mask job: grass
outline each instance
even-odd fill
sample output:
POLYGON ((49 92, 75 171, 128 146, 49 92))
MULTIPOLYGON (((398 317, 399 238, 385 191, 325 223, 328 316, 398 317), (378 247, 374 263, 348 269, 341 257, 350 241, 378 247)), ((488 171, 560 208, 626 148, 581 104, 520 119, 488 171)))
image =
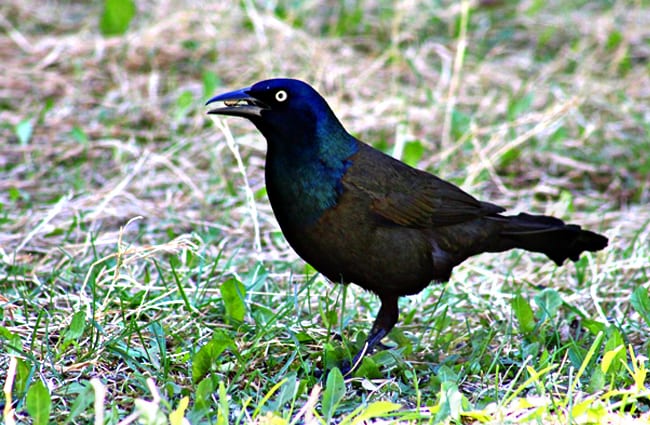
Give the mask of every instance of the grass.
POLYGON ((649 362, 650 282, 650 136, 650 10, 644 2, 521 1, 463 2, 356 1, 333 4, 283 0, 275 2, 152 2, 139 4, 126 33, 106 38, 100 34, 101 5, 72 2, 29 3, 9 1, 0 5, 0 55, 4 70, 0 85, 0 360, 4 423, 184 423, 367 423, 646 423, 650 418, 649 362), (387 342, 395 347, 367 358, 357 376, 345 383, 336 371, 323 375, 359 348, 379 307, 375 297, 356 288, 331 285, 295 255, 281 235, 267 201, 263 179, 265 142, 249 123, 235 119, 212 123, 202 106, 209 96, 272 76, 291 76, 309 81, 323 93, 348 129, 361 139, 458 184, 476 196, 516 210, 552 214, 608 235, 609 248, 559 268, 541 256, 518 252, 478 256, 457 267, 450 281, 400 301, 401 320, 387 342))

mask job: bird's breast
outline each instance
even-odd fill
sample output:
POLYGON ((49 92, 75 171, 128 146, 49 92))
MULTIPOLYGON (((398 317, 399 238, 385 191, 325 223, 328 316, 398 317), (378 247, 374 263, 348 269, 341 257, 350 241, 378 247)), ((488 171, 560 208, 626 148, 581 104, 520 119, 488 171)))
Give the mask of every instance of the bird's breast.
POLYGON ((303 226, 315 223, 328 209, 335 208, 342 193, 341 178, 344 170, 331 170, 318 161, 300 162, 288 162, 267 161, 266 171, 266 183, 268 196, 277 219, 282 227, 293 225, 303 226))
POLYGON ((405 295, 419 291, 432 280, 432 260, 430 243, 419 230, 387 225, 370 211, 370 201, 364 194, 345 189, 336 205, 324 211, 318 219, 310 223, 286 222, 280 224, 288 242, 299 255, 316 269, 334 282, 341 283, 353 282, 366 289, 377 292, 390 288, 397 293, 405 295))

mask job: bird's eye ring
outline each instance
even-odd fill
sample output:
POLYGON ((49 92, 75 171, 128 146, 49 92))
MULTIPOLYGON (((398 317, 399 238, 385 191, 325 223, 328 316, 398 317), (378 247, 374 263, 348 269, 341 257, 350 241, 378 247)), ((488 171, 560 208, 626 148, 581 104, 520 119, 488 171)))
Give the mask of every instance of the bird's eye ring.
POLYGON ((288 96, 287 92, 284 90, 278 90, 275 95, 275 99, 279 102, 283 102, 287 100, 288 96))

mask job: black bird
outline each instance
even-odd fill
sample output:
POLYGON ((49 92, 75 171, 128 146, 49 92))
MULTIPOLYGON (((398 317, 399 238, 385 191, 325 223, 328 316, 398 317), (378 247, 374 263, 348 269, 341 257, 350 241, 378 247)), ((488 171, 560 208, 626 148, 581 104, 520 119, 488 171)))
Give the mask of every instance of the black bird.
POLYGON ((305 82, 291 79, 269 79, 242 89, 213 97, 206 103, 219 105, 207 113, 248 118, 266 138, 268 145, 265 169, 267 192, 272 208, 287 241, 302 258, 334 283, 354 283, 377 294, 381 301, 381 307, 363 347, 343 373, 349 374, 357 368, 365 354, 371 351, 398 321, 398 300, 400 296, 416 294, 431 283, 447 281, 454 267, 469 257, 484 252, 500 252, 516 248, 543 253, 560 266, 567 258, 576 262, 583 251, 599 251, 608 245, 608 238, 553 217, 522 213, 514 216, 502 215, 504 208, 487 202, 479 201, 456 186, 433 175, 413 168, 361 142, 347 132, 322 96, 305 82))

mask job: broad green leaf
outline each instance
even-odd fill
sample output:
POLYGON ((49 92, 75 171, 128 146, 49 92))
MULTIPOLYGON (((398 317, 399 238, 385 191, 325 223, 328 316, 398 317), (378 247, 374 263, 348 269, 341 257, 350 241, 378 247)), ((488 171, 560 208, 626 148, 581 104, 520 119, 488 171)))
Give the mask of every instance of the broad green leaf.
POLYGON ((234 278, 230 278, 223 283, 220 289, 225 309, 226 316, 225 318, 227 323, 234 324, 240 323, 243 321, 246 311, 246 307, 244 299, 246 294, 246 290, 243 284, 234 278))
POLYGON ((8 190, 8 194, 10 201, 15 202, 23 198, 23 195, 19 189, 15 187, 9 187, 8 190))
POLYGON ((542 320, 550 319, 556 316, 557 312, 559 308, 562 304, 562 299, 558 292, 554 289, 550 288, 546 288, 539 293, 534 297, 535 303, 540 307, 539 319, 542 320))
POLYGON ((125 33, 128 28, 130 23, 134 16, 136 11, 134 0, 105 0, 103 13, 100 19, 100 31, 105 36, 120 35, 125 33))
POLYGON ((612 51, 618 48, 621 43, 625 40, 625 38, 621 32, 617 30, 613 30, 609 35, 606 42, 606 48, 611 51, 612 51))
POLYGON ((600 368, 596 368, 591 371, 591 375, 589 378, 589 383, 586 388, 589 393, 594 393, 600 391, 604 388, 606 384, 605 374, 600 368))
POLYGON ((515 147, 505 150, 499 159, 499 166, 504 168, 508 166, 515 161, 518 160, 522 152, 519 148, 515 147))
POLYGON ((439 396, 440 401, 438 405, 439 409, 435 418, 435 423, 446 421, 450 419, 454 422, 458 422, 460 419, 460 415, 463 410, 463 397, 458 388, 457 383, 450 381, 443 381, 441 384, 441 388, 439 396))
POLYGON ((221 81, 219 77, 215 72, 209 71, 205 71, 202 73, 203 89, 203 93, 206 98, 213 96, 215 91, 217 87, 221 85, 221 81))
POLYGON ((193 382, 197 382, 207 375, 207 374, 219 364, 219 356, 227 349, 235 350, 235 345, 233 341, 229 336, 222 332, 218 331, 213 336, 211 340, 202 347, 198 351, 193 358, 192 363, 192 374, 193 382))
POLYGON ((20 355, 22 354, 22 343, 19 335, 12 332, 8 329, 6 327, 0 326, 0 342, 3 349, 7 354, 20 355))
POLYGON ((24 359, 18 358, 17 359, 16 375, 14 382, 14 390, 17 395, 23 396, 27 390, 30 381, 34 371, 34 367, 30 361, 24 359))
POLYGON ((345 383, 342 375, 339 369, 335 367, 329 371, 325 387, 322 398, 322 409, 324 418, 326 423, 330 423, 338 405, 345 394, 345 383))
POLYGON ((532 309, 529 304, 528 301, 519 294, 517 294, 511 302, 511 305, 519 324, 519 329, 521 333, 527 334, 532 332, 535 328, 536 324, 534 320, 534 315, 532 309))
POLYGON ((600 332, 604 333, 607 329, 608 325, 599 321, 590 319, 584 319, 582 323, 583 327, 585 327, 591 334, 596 335, 600 332))
POLYGON ((33 423, 36 425, 44 425, 49 423, 49 419, 51 407, 51 399, 48 388, 45 385, 42 380, 36 380, 30 387, 27 393, 26 400, 26 405, 28 413, 33 419, 33 423))
POLYGON ((624 345, 625 342, 623 336, 618 328, 611 326, 607 328, 606 333, 608 339, 605 348, 606 351, 617 349, 616 348, 621 345, 624 345))
POLYGON ((176 101, 176 106, 174 115, 174 119, 177 121, 181 119, 186 116, 190 109, 195 105, 196 101, 192 92, 187 90, 182 92, 179 96, 176 101))
POLYGON ((469 130, 471 122, 471 116, 460 111, 456 109, 453 109, 451 117, 451 131, 453 138, 457 140, 462 138, 469 130))
POLYGON ((528 8, 524 11, 525 15, 530 16, 534 16, 536 15, 547 5, 545 0, 533 0, 529 2, 528 3, 528 8))
POLYGON ((405 142, 404 146, 402 158, 403 161, 412 166, 416 166, 423 156, 425 151, 425 148, 422 142, 418 140, 405 142))
POLYGON ((73 139, 77 142, 84 145, 87 145, 89 140, 87 134, 79 127, 78 126, 74 126, 71 131, 70 134, 73 139))
POLYGON ((83 334, 85 327, 85 311, 77 311, 73 316, 70 325, 66 331, 64 339, 66 341, 73 341, 79 339, 83 334))
POLYGON ((648 326, 650 326, 650 298, 648 294, 648 289, 643 286, 639 286, 632 293, 630 302, 634 308, 643 318, 648 326))
POLYGON ((606 351, 604 355, 601 362, 601 368, 602 372, 607 373, 613 361, 617 358, 620 351, 624 350, 624 346, 621 345, 616 348, 612 350, 606 351))
POLYGON ((441 365, 438 369, 436 374, 438 378, 441 382, 457 382, 460 378, 458 374, 450 367, 447 365, 441 365))
POLYGON ((323 354, 322 358, 323 360, 323 366, 324 370, 329 370, 334 368, 341 364, 342 361, 347 355, 339 345, 334 345, 328 342, 324 342, 322 346, 323 354))
POLYGON ((216 388, 215 382, 212 378, 212 376, 208 376, 200 381, 196 387, 196 391, 194 397, 194 401, 192 411, 202 413, 206 411, 211 407, 213 402, 211 398, 216 388))
POLYGON ((615 374, 621 369, 626 362, 627 353, 626 353, 625 349, 621 349, 625 343, 623 337, 617 328, 613 327, 609 327, 606 332, 607 340, 603 349, 604 355, 601 363, 601 367, 604 373, 605 371, 604 367, 605 357, 607 357, 607 365, 606 373, 615 374))
POLYGON ((365 356, 362 361, 360 366, 354 373, 354 377, 365 377, 371 379, 378 379, 383 376, 376 361, 372 358, 368 356, 365 356))
POLYGON ((30 141, 32 136, 33 130, 33 125, 31 121, 26 119, 19 122, 15 127, 15 132, 17 137, 19 141, 22 146, 27 145, 30 141))

